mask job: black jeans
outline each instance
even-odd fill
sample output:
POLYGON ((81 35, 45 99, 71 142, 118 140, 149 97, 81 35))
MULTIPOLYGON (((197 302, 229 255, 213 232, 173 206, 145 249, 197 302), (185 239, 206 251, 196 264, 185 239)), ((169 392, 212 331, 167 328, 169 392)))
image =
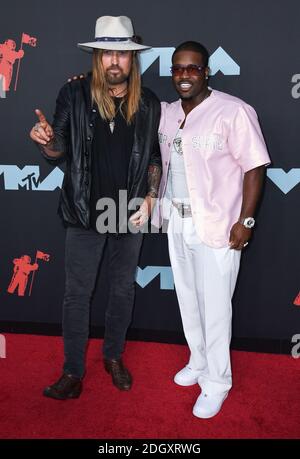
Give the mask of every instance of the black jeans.
POLYGON ((112 359, 120 358, 124 346, 127 330, 131 321, 134 301, 134 287, 136 271, 143 238, 143 234, 139 233, 135 234, 129 233, 119 235, 109 234, 100 234, 93 230, 88 230, 75 227, 68 227, 66 237, 65 260, 66 281, 63 308, 63 330, 65 361, 64 366, 64 371, 78 377, 83 377, 85 370, 85 353, 89 330, 90 303, 95 285, 98 269, 106 244, 108 249, 110 286, 109 291, 109 299, 105 316, 105 330, 103 351, 104 357, 112 359))

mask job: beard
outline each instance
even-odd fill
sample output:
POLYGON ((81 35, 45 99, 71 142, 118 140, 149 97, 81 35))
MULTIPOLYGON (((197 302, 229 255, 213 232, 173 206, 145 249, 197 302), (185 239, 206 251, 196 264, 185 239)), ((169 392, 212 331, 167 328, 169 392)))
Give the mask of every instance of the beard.
POLYGON ((114 67, 116 68, 111 68, 106 70, 105 75, 106 83, 107 81, 108 85, 118 85, 123 83, 128 80, 128 75, 124 74, 124 72, 118 67, 114 67), (115 73, 111 73, 110 70, 119 70, 119 72, 114 74, 115 73))

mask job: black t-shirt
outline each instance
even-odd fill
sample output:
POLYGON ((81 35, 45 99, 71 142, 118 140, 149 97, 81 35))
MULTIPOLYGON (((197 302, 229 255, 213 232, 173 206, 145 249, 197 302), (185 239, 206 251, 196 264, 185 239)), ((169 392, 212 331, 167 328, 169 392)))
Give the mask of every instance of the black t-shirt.
POLYGON ((102 119, 99 112, 95 120, 95 133, 92 148, 92 167, 91 172, 92 180, 91 185, 90 208, 90 223, 92 228, 96 230, 96 221, 101 212, 107 210, 96 210, 96 204, 99 199, 104 198, 112 198, 116 204, 117 216, 117 227, 118 229, 119 207, 119 190, 127 190, 128 168, 133 144, 134 134, 134 123, 128 124, 122 115, 119 110, 121 99, 115 98, 116 110, 113 133, 110 128, 109 122, 102 119))

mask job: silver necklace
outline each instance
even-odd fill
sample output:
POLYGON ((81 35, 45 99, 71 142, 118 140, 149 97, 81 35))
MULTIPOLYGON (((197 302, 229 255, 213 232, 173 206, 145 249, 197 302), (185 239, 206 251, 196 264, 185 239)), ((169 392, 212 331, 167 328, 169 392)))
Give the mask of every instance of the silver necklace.
MULTIPOLYGON (((115 120, 116 116, 119 111, 120 107, 120 103, 117 110, 116 109, 115 117, 110 120, 109 123, 109 127, 112 134, 114 132, 115 124, 115 120)), ((118 94, 118 95, 122 93, 122 92, 118 94)))
POLYGON ((115 122, 114 118, 109 121, 109 127, 112 134, 114 132, 115 122))
POLYGON ((119 106, 115 114, 115 117, 110 120, 109 123, 109 127, 112 134, 114 132, 115 124, 115 119, 119 110, 119 106))
MULTIPOLYGON (((178 155, 183 155, 182 143, 182 139, 181 136, 178 136, 180 129, 179 129, 173 141, 173 145, 175 150, 178 155)), ((200 103, 202 103, 205 99, 209 97, 211 92, 210 93, 209 89, 200 103)))

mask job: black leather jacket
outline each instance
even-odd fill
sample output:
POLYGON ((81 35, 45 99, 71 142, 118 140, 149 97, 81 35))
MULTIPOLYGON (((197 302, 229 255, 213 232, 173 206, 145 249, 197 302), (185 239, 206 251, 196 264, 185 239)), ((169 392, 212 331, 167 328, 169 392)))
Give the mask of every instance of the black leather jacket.
MULTIPOLYGON (((42 146, 42 151, 45 158, 52 163, 65 159, 67 163, 59 203, 58 212, 65 224, 75 225, 80 224, 86 228, 90 228, 90 216, 91 162, 92 143, 94 135, 94 122, 96 114, 96 108, 91 105, 90 85, 91 81, 90 73, 86 78, 73 81, 64 85, 60 91, 56 103, 56 108, 52 125, 55 136, 49 150, 62 153, 57 159, 47 155, 47 150, 42 146)), ((128 200, 138 197, 143 198, 151 191, 158 193, 161 170, 161 158, 158 140, 158 129, 160 117, 160 103, 155 94, 147 88, 143 88, 139 109, 135 116, 135 126, 133 147, 129 164, 127 189, 128 193, 128 200)))

